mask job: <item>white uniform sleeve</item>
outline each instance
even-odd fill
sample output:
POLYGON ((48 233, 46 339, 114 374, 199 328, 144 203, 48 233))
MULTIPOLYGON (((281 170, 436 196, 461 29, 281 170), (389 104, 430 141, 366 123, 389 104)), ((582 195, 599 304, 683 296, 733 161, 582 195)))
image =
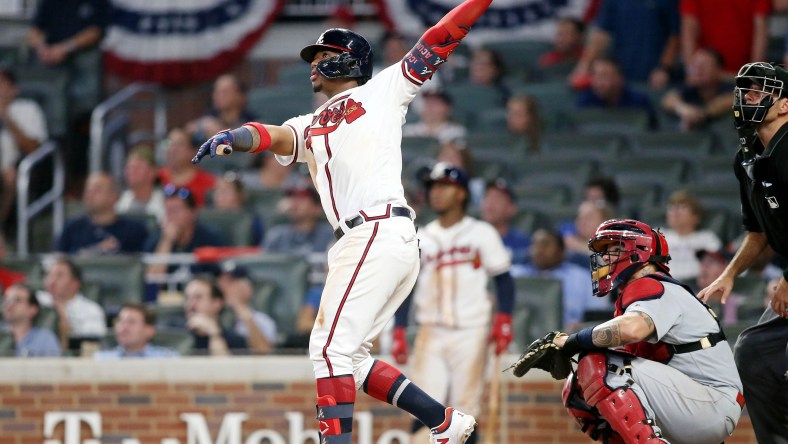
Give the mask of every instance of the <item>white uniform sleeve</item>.
POLYGON ((308 133, 312 120, 313 115, 301 115, 287 120, 282 126, 290 129, 293 133, 294 139, 293 154, 286 156, 275 155, 275 157, 280 164, 286 166, 293 164, 295 162, 306 162, 305 152, 308 138, 308 133))
POLYGON ((510 255, 497 231, 489 224, 485 222, 478 222, 478 230, 482 263, 489 276, 496 276, 507 271, 511 268, 510 255))
POLYGON ((399 110, 403 124, 409 105, 419 91, 420 85, 414 82, 405 76, 403 68, 403 61, 385 69, 368 81, 371 90, 381 92, 377 98, 388 101, 387 105, 399 110))

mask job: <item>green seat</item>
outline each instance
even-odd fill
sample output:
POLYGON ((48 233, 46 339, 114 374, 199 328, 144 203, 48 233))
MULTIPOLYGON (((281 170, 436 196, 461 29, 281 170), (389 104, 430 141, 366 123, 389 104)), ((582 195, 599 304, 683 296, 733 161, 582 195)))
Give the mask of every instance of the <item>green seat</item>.
POLYGON ((688 166, 686 162, 680 159, 638 155, 638 156, 610 159, 604 164, 610 175, 614 177, 620 187, 636 184, 652 184, 662 186, 667 183, 677 185, 683 183, 687 174, 688 166))
POLYGON ((560 280, 549 278, 515 278, 515 304, 513 320, 514 338, 518 348, 522 349, 536 339, 551 331, 562 330, 563 306, 562 284, 560 280))
POLYGON ((152 344, 172 349, 184 356, 191 354, 193 346, 193 336, 188 330, 178 329, 158 329, 157 330, 151 342, 152 344))
POLYGON ((578 134, 567 132, 548 134, 544 139, 543 148, 542 152, 544 156, 550 156, 554 155, 566 157, 569 156, 575 156, 600 160, 613 158, 623 153, 627 149, 625 139, 619 135, 613 134, 578 134))
POLYGON ((418 158, 433 158, 436 154, 439 148, 439 143, 436 138, 419 136, 406 136, 402 138, 401 146, 403 158, 410 160, 418 158))
POLYGON ((661 198, 663 191, 661 187, 657 185, 648 183, 642 184, 631 184, 619 190, 620 198, 619 209, 623 212, 622 216, 636 213, 642 208, 653 208, 661 206, 661 198))
POLYGON ((647 112, 641 109, 607 109, 585 108, 583 109, 574 109, 564 114, 571 127, 577 132, 585 134, 634 134, 643 133, 649 130, 649 117, 647 112))
POLYGON ((735 150, 731 150, 730 154, 722 154, 703 159, 699 159, 694 162, 696 173, 696 182, 707 184, 714 186, 719 185, 723 185, 727 187, 736 187, 738 190, 738 182, 734 173, 734 164, 735 150))
POLYGON ((542 156, 527 159, 516 166, 519 186, 543 185, 569 185, 576 190, 585 183, 596 168, 595 162, 589 159, 572 156, 542 156))
POLYGON ((13 335, 9 332, 0 332, 0 357, 12 357, 16 355, 15 348, 15 341, 13 335))
POLYGON ((504 98, 501 90, 495 87, 466 83, 447 85, 445 88, 453 103, 453 108, 458 119, 468 127, 473 128, 477 117, 489 111, 501 109, 504 105, 504 98))
POLYGON ((277 323, 279 331, 284 335, 294 330, 297 313, 303 302, 308 286, 308 274, 310 270, 310 266, 307 260, 298 256, 278 254, 262 254, 258 255, 239 257, 233 260, 239 265, 243 265, 249 270, 252 280, 256 283, 266 282, 275 285, 275 290, 265 295, 266 299, 255 301, 261 305, 257 307, 272 317, 277 323))
POLYGON ((98 301, 109 315, 116 314, 124 303, 140 303, 144 296, 144 272, 145 268, 140 258, 136 256, 124 255, 112 255, 110 256, 83 256, 74 257, 73 261, 82 269, 83 279, 83 293, 89 298, 90 286, 96 286, 98 293, 98 301))
POLYGON ((52 136, 61 136, 65 134, 68 123, 67 83, 67 76, 64 71, 58 71, 35 67, 19 67, 16 73, 19 83, 20 97, 35 100, 41 107, 46 117, 48 133, 52 136))
POLYGON ((2 266, 5 268, 27 275, 38 269, 39 260, 32 257, 25 257, 7 256, 3 259, 2 266))
POLYGON ((311 69, 310 65, 299 60, 298 62, 280 66, 277 70, 277 85, 281 87, 309 89, 310 85, 310 81, 311 69))
POLYGON ((231 246, 250 246, 252 241, 252 232, 253 214, 246 211, 238 211, 210 208, 201 208, 198 213, 198 220, 204 224, 213 227, 221 232, 223 238, 231 246))
POLYGON ((638 152, 646 155, 650 155, 672 157, 679 157, 694 160, 709 156, 712 152, 714 144, 714 138, 712 134, 701 132, 653 132, 638 134, 633 136, 634 146, 638 152))
POLYGON ((484 43, 485 48, 494 51, 504 58, 508 70, 518 71, 523 73, 527 73, 535 70, 537 59, 543 54, 551 50, 553 45, 549 42, 523 39, 484 43), (511 54, 511 58, 506 56, 511 54))
POLYGON ((567 186, 558 184, 549 186, 547 185, 531 184, 517 187, 513 190, 515 195, 518 208, 525 209, 536 209, 542 211, 548 210, 552 207, 566 205, 570 204, 572 194, 571 189, 567 186))
POLYGON ((275 87, 255 88, 248 93, 248 106, 258 117, 262 121, 277 125, 281 124, 289 118, 306 114, 311 114, 314 110, 313 101, 314 99, 313 94, 308 87, 303 86, 301 87, 275 87))
POLYGON ((37 316, 34 320, 33 325, 36 327, 49 329, 50 330, 57 335, 59 335, 59 317, 57 312, 55 308, 50 307, 46 307, 42 306, 39 310, 39 314, 37 316))
POLYGON ((566 81, 555 81, 557 82, 534 83, 515 88, 513 90, 512 95, 523 95, 533 97, 538 103, 547 129, 559 129, 565 126, 563 123, 563 117, 564 113, 572 109, 575 101, 575 92, 567 85, 566 81))
POLYGON ((514 219, 513 225, 523 232, 529 234, 531 234, 538 229, 543 228, 551 229, 554 223, 553 219, 545 212, 541 210, 527 207, 521 205, 517 214, 514 219))
MULTIPOLYGON (((712 230, 723 243, 733 240, 731 233, 731 224, 734 223, 729 212, 724 209, 716 208, 704 208, 703 214, 700 221, 699 229, 712 230)), ((653 227, 667 227, 666 218, 665 216, 666 212, 664 207, 647 207, 645 206, 641 208, 641 219, 645 222, 653 227)))
POLYGON ((703 206, 707 208, 725 208, 733 214, 739 214, 741 207, 741 202, 737 183, 729 182, 723 182, 719 183, 692 183, 682 187, 697 197, 703 206))
POLYGON ((740 322, 747 322, 751 325, 755 324, 766 309, 764 302, 766 297, 768 281, 762 277, 744 276, 738 276, 734 282, 733 293, 738 294, 745 297, 737 308, 737 317, 740 322))

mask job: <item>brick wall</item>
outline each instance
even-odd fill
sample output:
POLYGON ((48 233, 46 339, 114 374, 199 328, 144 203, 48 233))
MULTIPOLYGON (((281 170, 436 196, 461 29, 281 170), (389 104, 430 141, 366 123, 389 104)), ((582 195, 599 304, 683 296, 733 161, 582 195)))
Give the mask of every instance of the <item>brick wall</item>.
MULTIPOLYGON (((141 444, 160 443, 163 438, 173 438, 187 444, 187 426, 180 414, 199 413, 204 416, 213 444, 217 440, 222 422, 227 413, 243 413, 249 416, 240 426, 243 443, 257 430, 273 430, 283 437, 282 443, 291 444, 287 412, 303 413, 304 429, 314 429, 314 384, 309 377, 309 359, 300 358, 239 358, 210 360, 201 358, 165 361, 98 363, 78 359, 47 361, 35 366, 36 361, 23 362, 4 360, 4 375, 0 376, 0 444, 41 444, 44 440, 44 418, 47 412, 98 412, 101 417, 101 443, 121 443, 124 438, 137 438, 141 444)), ((590 443, 566 415, 560 403, 560 384, 539 373, 516 380, 507 373, 501 380, 502 393, 497 442, 518 443, 590 443)), ((356 411, 369 411, 372 416, 372 443, 376 443, 382 432, 392 429, 408 430, 411 422, 406 415, 360 393, 356 411)), ((748 417, 743 416, 737 431, 728 443, 755 443, 748 417)), ((65 427, 61 421, 49 437, 63 442, 65 427)), ((81 423, 81 440, 95 438, 87 424, 81 423)), ((359 435, 358 422, 354 427, 359 435)))

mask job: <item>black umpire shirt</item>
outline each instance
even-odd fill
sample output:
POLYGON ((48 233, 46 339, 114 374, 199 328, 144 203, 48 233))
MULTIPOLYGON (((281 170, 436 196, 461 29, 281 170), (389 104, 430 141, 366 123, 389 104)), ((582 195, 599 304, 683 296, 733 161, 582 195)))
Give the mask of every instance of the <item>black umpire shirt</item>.
MULTIPOLYGON (((788 122, 779 129, 761 155, 754 160, 754 164, 749 170, 742 165, 743 156, 741 150, 736 154, 736 161, 734 165, 735 173, 740 185, 740 194, 742 205, 742 218, 744 229, 751 232, 765 232, 768 243, 774 250, 784 256, 788 258, 788 136, 788 122)), ((788 268, 783 274, 788 281, 788 268)))

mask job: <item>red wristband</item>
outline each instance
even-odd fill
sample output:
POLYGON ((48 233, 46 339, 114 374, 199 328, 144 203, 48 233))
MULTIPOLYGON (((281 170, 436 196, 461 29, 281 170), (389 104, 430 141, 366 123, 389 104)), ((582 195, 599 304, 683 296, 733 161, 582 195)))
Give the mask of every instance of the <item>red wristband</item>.
POLYGON ((267 150, 270 146, 272 141, 270 134, 266 128, 262 124, 255 122, 248 122, 244 124, 244 126, 248 125, 256 129, 259 135, 260 141, 259 145, 251 150, 250 153, 256 153, 267 150))

